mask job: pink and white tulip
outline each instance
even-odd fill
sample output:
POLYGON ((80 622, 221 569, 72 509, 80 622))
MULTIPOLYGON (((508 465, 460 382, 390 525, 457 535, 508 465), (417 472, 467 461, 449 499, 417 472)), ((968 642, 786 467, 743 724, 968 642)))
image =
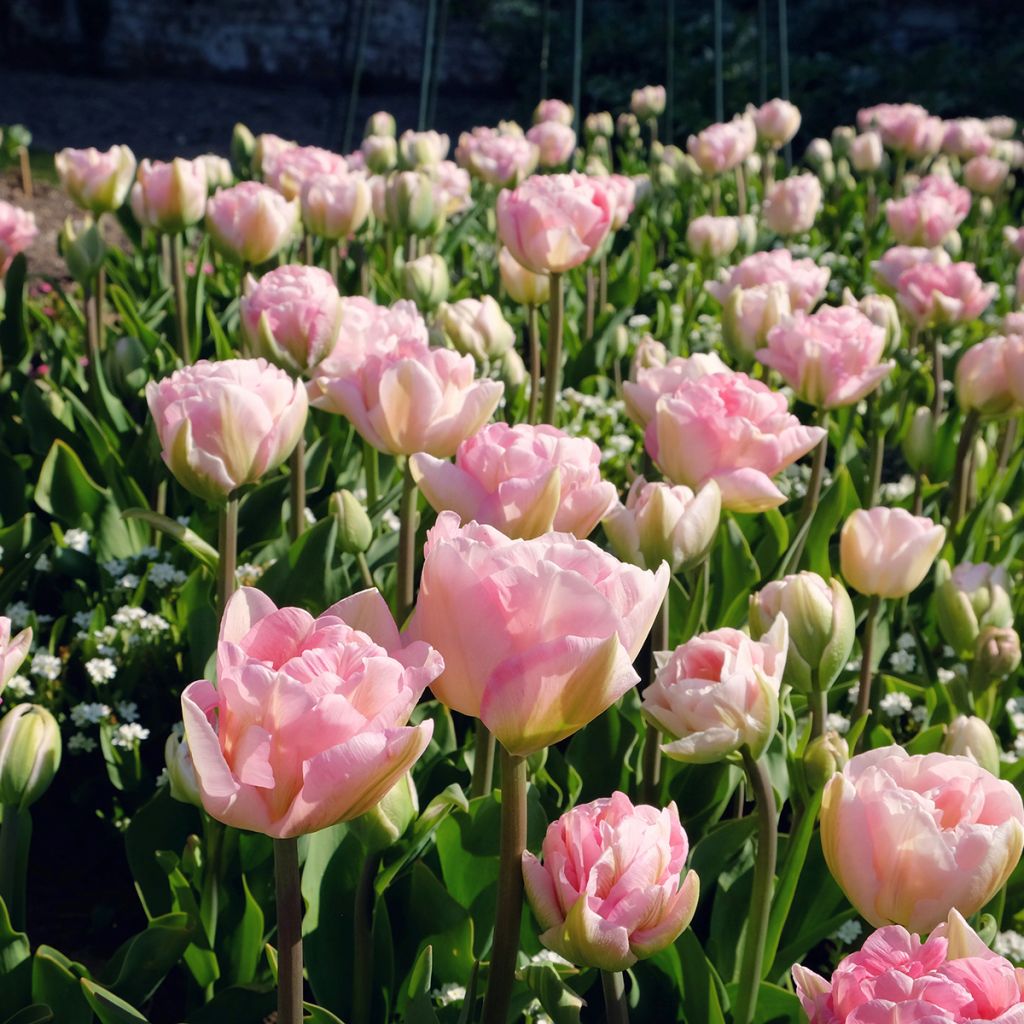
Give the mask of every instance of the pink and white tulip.
POLYGON ((645 428, 654 416, 658 400, 664 395, 671 395, 684 383, 712 374, 722 374, 732 372, 715 352, 707 353, 696 353, 687 357, 673 357, 662 363, 656 362, 650 366, 638 366, 635 372, 635 380, 623 382, 623 396, 627 413, 638 426, 645 428))
POLYGON ((39 234, 34 214, 4 201, 0 201, 0 279, 6 274, 15 257, 34 243, 39 234))
POLYGON ((793 139, 800 128, 801 114, 795 104, 780 98, 773 98, 754 110, 752 115, 759 140, 773 149, 779 149, 793 139))
POLYGON ((540 167, 553 168, 564 166, 571 159, 576 143, 576 136, 572 127, 553 121, 544 121, 533 126, 526 132, 526 139, 537 147, 540 167))
POLYGON ((0 692, 17 673, 28 654, 31 647, 33 632, 31 628, 26 628, 22 630, 12 638, 12 623, 10 618, 6 616, 0 616, 0 692))
POLYGON ((687 138, 687 150, 706 177, 712 177, 732 170, 741 164, 753 153, 757 139, 757 133, 752 119, 744 115, 738 115, 728 122, 714 124, 687 138))
POLYGON ((821 208, 823 195, 820 179, 815 174, 800 174, 774 182, 770 187, 762 211, 766 225, 777 234, 786 235, 801 234, 810 230, 821 208))
POLYGON ((371 213, 372 202, 369 185, 365 177, 359 174, 321 175, 305 180, 301 193, 301 217, 306 230, 322 238, 334 241, 350 238, 365 224, 371 213))
POLYGON ((322 176, 337 177, 345 175, 348 170, 344 157, 322 148, 313 146, 292 146, 280 150, 271 157, 265 156, 261 166, 264 182, 290 200, 298 198, 307 182, 322 176))
POLYGON ((951 179, 938 175, 931 175, 921 181, 911 194, 901 199, 889 200, 886 204, 886 215, 889 226, 899 242, 906 245, 934 247, 940 245, 949 234, 957 229, 970 210, 971 199, 969 190, 955 184, 951 179))
POLYGON ((139 166, 136 183, 132 186, 130 200, 133 214, 139 225, 164 233, 177 233, 202 220, 206 207, 208 192, 205 164, 200 161, 176 158, 169 162, 143 160, 139 166))
POLYGON ((94 214, 116 211, 123 205, 131 187, 136 168, 136 158, 127 146, 119 145, 102 152, 92 147, 85 149, 64 148, 54 156, 54 163, 63 188, 78 206, 94 214))
POLYGON ((269 186, 256 182, 246 181, 226 189, 220 189, 208 200, 206 208, 206 226, 216 246, 227 255, 239 262, 250 265, 259 265, 266 262, 295 240, 299 226, 300 209, 298 200, 289 200, 269 186))
POLYGON ((973 410, 984 416, 999 416, 1019 411, 1024 403, 1024 335, 1009 335, 988 338, 968 348, 957 363, 955 374, 956 395, 959 406, 964 411, 973 410))
POLYGON ((898 280, 898 301, 912 321, 919 327, 967 322, 979 318, 995 297, 999 288, 994 284, 984 284, 978 275, 973 263, 962 262, 946 265, 920 264, 905 271, 898 280))

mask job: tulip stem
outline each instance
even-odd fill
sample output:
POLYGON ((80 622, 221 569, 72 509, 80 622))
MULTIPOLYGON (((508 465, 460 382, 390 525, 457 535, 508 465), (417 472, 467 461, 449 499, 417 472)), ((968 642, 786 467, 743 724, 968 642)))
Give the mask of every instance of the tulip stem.
POLYGON ((289 458, 289 470, 291 516, 289 525, 290 541, 295 542, 303 534, 305 526, 306 485, 305 463, 306 447, 304 435, 300 435, 298 441, 289 458))
MULTIPOLYGON (((861 642, 861 664, 858 695, 856 710, 856 721, 868 714, 870 707, 871 687, 873 674, 872 669, 874 634, 881 602, 880 595, 872 595, 870 599, 861 642)), ((862 730, 861 737, 868 730, 862 730)))
MULTIPOLYGON (((876 421, 873 425, 865 507, 872 508, 876 504, 881 482, 881 477, 885 446, 886 431, 880 422, 876 421)), ((873 405, 872 399, 868 398, 869 408, 873 405)))
POLYGON ((1001 472, 1005 470, 1014 451, 1017 437, 1019 420, 1016 418, 1011 418, 1007 423, 1004 430, 1000 446, 997 465, 997 471, 1001 472))
POLYGON ((184 233, 175 233, 172 238, 172 257, 171 264, 179 355, 184 365, 188 365, 192 362, 188 326, 188 308, 185 283, 186 279, 184 255, 184 233))
POLYGON ((303 961, 301 928, 302 908, 297 838, 274 839, 274 852, 277 919, 278 991, 277 1024, 303 1024, 303 961))
POLYGON ((493 735, 479 718, 475 724, 474 747, 474 760, 470 792, 470 798, 485 796, 491 792, 493 784, 493 771, 496 743, 493 735))
POLYGON ((357 564, 363 581, 368 589, 372 589, 377 587, 364 552, 357 552, 356 557, 357 564))
POLYGON ((819 499, 826 466, 828 447, 828 434, 829 418, 827 410, 820 414, 819 425, 825 430, 825 434, 814 450, 811 473, 801 513, 800 524, 807 522, 815 513, 819 499))
POLYGON ((523 897, 522 854, 526 844, 527 814, 526 802, 527 764, 525 759, 511 754, 501 746, 501 833, 497 903, 489 979, 484 1002, 482 1024, 506 1024, 518 950, 523 897))
POLYGON ((354 898, 353 927, 353 981, 352 1014, 353 1024, 370 1024, 372 1012, 374 956, 372 928, 375 897, 374 884, 380 860, 375 856, 368 854, 363 863, 354 898))
POLYGON ((366 506, 371 516, 379 498, 379 459, 377 450, 364 439, 363 444, 363 467, 366 491, 366 506))
POLYGON ((745 745, 741 750, 745 771, 755 798, 758 818, 758 835, 750 911, 744 943, 736 1004, 733 1018, 734 1024, 753 1024, 761 979, 765 945, 772 901, 777 850, 777 810, 772 784, 763 762, 754 758, 745 745))
POLYGON ((557 400, 560 392, 562 343, 564 313, 563 274, 552 272, 550 276, 550 307, 549 326, 542 422, 555 426, 557 400))
POLYGON ((970 409, 964 420, 957 449, 953 483, 950 498, 950 514, 951 526, 955 529, 963 518, 967 510, 968 495, 970 491, 971 457, 975 435, 979 420, 979 415, 976 409, 970 409))
MULTIPOLYGON (((828 702, 827 691, 814 688, 808 696, 812 722, 811 735, 812 740, 824 734, 828 711, 828 702)), ((817 685, 817 673, 815 672, 815 685, 817 685)))
POLYGON ((396 590, 396 622, 401 626, 411 611, 414 603, 415 544, 417 521, 417 501, 418 493, 412 473, 410 460, 406 459, 403 474, 403 481, 399 512, 400 524, 396 590))
POLYGON ((930 336, 934 393, 932 404, 932 411, 936 428, 942 415, 944 404, 943 385, 944 379, 943 360, 940 331, 933 329, 930 336))
POLYGON ((598 309, 602 312, 607 308, 608 300, 608 263, 607 254, 600 256, 599 267, 598 304, 598 309))
POLYGON ((539 322, 539 310, 535 304, 530 304, 527 308, 530 380, 530 385, 527 421, 530 425, 536 424, 540 393, 540 378, 541 374, 540 355, 539 322))
POLYGON ((585 275, 585 324, 584 341, 588 342, 593 338, 595 323, 595 310, 597 299, 597 293, 595 275, 592 267, 588 266, 585 275))
POLYGON ((23 836, 31 826, 28 812, 19 810, 16 805, 5 803, 2 807, 2 823, 0 827, 0 893, 14 929, 21 930, 25 925, 25 890, 27 859, 19 856, 23 836))
MULTIPOLYGON (((661 762, 660 733, 654 725, 648 722, 645 729, 644 742, 642 753, 641 778, 639 789, 639 802, 647 804, 657 804, 660 781, 661 762)), ((648 676, 645 687, 653 683, 657 673, 656 652, 670 649, 669 632, 669 590, 665 596, 657 613, 648 642, 649 652, 648 676)))
POLYGON ((625 997, 624 975, 619 971, 612 972, 601 970, 601 978, 605 1007, 605 1016, 607 1024, 629 1024, 628 1006, 625 997))
POLYGON ((219 556, 217 589, 218 607, 218 615, 222 616, 227 602, 237 587, 236 575, 238 518, 238 499, 231 497, 219 510, 218 550, 219 556))

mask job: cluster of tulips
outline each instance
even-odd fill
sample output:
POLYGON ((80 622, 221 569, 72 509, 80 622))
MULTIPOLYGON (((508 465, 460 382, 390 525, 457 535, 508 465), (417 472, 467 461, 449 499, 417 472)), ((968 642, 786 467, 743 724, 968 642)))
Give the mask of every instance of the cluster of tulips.
MULTIPOLYGON (((1024 1021, 1021 752, 1019 590, 1024 334, 1024 236, 1016 179, 1024 149, 1009 118, 943 120, 912 104, 879 104, 808 148, 800 171, 782 156, 801 126, 798 108, 779 98, 689 136, 685 150, 657 139, 665 89, 646 86, 624 114, 590 113, 578 139, 572 107, 545 99, 527 132, 511 121, 462 133, 450 162, 448 137, 373 115, 359 150, 347 156, 236 128, 231 156, 137 162, 127 147, 57 153, 57 176, 89 220, 66 223, 59 242, 77 289, 61 284, 62 312, 23 295, 33 215, 0 203, 0 272, 7 275, 2 402, 14 429, 0 456, 51 522, 39 542, 34 515, 2 520, 0 598, 32 602, 40 557, 88 528, 105 555, 130 556, 132 537, 174 545, 189 579, 162 608, 178 622, 181 726, 164 722, 166 772, 124 825, 150 927, 99 972, 26 940, 0 962, 0 988, 16 1021, 256 1020, 276 1006, 277 1021, 542 1022, 657 1020, 744 1024, 922 1024, 1024 1021), (186 978, 184 1003, 169 1009, 162 980, 175 970, 186 978), (345 922, 345 948, 319 937, 332 917, 345 922), (132 253, 109 243, 116 218, 132 253), (615 428, 580 426, 600 410, 615 428), (150 896, 157 863, 169 886, 150 896)), ((56 687, 0 720, 0 938, 25 925, 26 817, 59 771, 63 734, 88 716, 56 687)), ((50 591, 48 606, 0 618, 0 670, 10 693, 46 626, 56 674, 76 656, 59 631, 79 606, 50 591)))

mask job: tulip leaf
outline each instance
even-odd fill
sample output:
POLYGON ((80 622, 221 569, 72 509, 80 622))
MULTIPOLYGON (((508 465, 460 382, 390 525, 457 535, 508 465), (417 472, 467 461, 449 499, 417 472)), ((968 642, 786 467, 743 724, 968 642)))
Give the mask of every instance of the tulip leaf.
POLYGON ((304 1001, 303 1006, 304 1013, 303 1020, 312 1024, 343 1024, 340 1018, 324 1008, 304 1001))
POLYGON ((87 1001, 102 1024, 132 1024, 139 1021, 149 1024, 146 1017, 128 1003, 101 986, 87 979, 82 979, 80 983, 87 1001))
POLYGON ((578 994, 567 985, 552 964, 538 964, 529 966, 516 973, 520 980, 524 981, 540 1002, 545 1012, 555 1024, 580 1024, 580 1012, 585 1002, 578 994))
POLYGON ((733 516, 723 519, 719 537, 719 541, 711 557, 717 556, 717 572, 714 589, 720 591, 716 594, 715 609, 710 620, 718 627, 737 627, 746 620, 749 596, 760 580, 761 573, 745 536, 733 516))
MULTIPOLYGON (((753 1024, 804 1024, 806 1019, 798 997, 792 992, 767 982, 761 982, 757 993, 753 1024)), ((733 995, 737 985, 728 986, 729 995, 733 995)))
MULTIPOLYGON (((807 567, 827 580, 834 574, 829 553, 829 546, 839 523, 847 518, 860 504, 848 468, 842 465, 835 471, 832 483, 821 497, 814 512, 808 532, 806 551, 807 567)), ((796 571, 799 566, 792 566, 789 571, 796 571)))
POLYGON ((212 1000, 194 1011, 187 1018, 187 1024, 228 1024, 228 1022, 254 1022, 266 1019, 276 1008, 276 991, 265 987, 251 986, 232 986, 218 991, 212 1000))
POLYGON ((130 938, 116 951, 104 971, 105 983, 117 995, 133 1003, 142 1003, 149 999, 168 973, 180 959, 191 942, 197 925, 190 922, 187 913, 172 912, 151 919, 145 930, 130 938))
POLYGON ((122 514, 125 519, 142 521, 178 542, 203 563, 212 573, 216 573, 219 562, 218 551, 188 527, 183 525, 176 520, 145 508, 133 507, 125 510, 122 514))
POLYGON ((92 1024, 93 1014, 80 985, 80 979, 89 977, 89 973, 83 965, 73 962, 57 950, 49 946, 43 945, 36 950, 32 964, 32 998, 54 1009, 61 1024, 92 1024))
POLYGON ((27 935, 13 928, 6 905, 0 897, 0 1006, 11 1007, 25 1004, 29 997, 31 981, 30 945, 27 935))
POLYGON ((228 977, 240 984, 246 984, 255 980, 264 938, 264 914, 259 904, 252 895, 244 873, 241 877, 241 883, 244 896, 244 907, 241 920, 232 933, 228 945, 228 953, 230 965, 228 977))
POLYGON ((53 443, 43 463, 35 489, 35 501, 40 507, 67 527, 85 527, 93 531, 106 498, 105 492, 89 475, 75 451, 62 440, 57 439, 53 443))
POLYGON ((157 862, 166 874, 172 895, 172 911, 185 913, 194 927, 193 940, 185 951, 183 958, 197 985, 202 988, 212 985, 220 976, 218 960, 210 945, 204 928, 196 926, 201 923, 201 915, 193 888, 180 869, 178 857, 167 851, 158 851, 155 855, 157 862))
POLYGON ((713 967, 705 956, 704 951, 692 930, 688 928, 682 934, 675 945, 679 949, 683 973, 683 1004, 687 1024, 726 1024, 723 1010, 724 988, 713 967))
POLYGON ((25 313, 24 293, 27 270, 27 261, 24 253, 18 253, 10 263, 3 280, 4 314, 0 324, 0 368, 6 367, 11 368, 18 366, 25 360, 29 353, 29 341, 25 313))
MULTIPOLYGON (((22 1009, 6 1019, 5 1024, 45 1024, 57 1020, 51 1006, 35 1003, 22 1009)), ((60 1019, 63 1024, 64 1017, 60 1019)))
POLYGON ((309 528, 291 544, 286 555, 278 559, 261 578, 261 588, 280 606, 297 606, 321 609, 334 603, 343 596, 342 571, 335 566, 337 522, 333 515, 309 528))

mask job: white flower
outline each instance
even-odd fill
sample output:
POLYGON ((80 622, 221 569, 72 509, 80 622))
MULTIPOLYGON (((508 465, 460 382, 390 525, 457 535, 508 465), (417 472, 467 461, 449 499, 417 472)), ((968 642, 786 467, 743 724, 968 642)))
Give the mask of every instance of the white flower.
POLYGON ((112 617, 112 622, 119 627, 125 627, 130 626, 140 621, 147 614, 144 609, 125 605, 119 608, 112 617))
POLYGON ((86 610, 75 613, 72 618, 73 624, 81 630, 87 630, 92 621, 92 610, 86 610))
POLYGON ((1019 963, 1024 962, 1024 936, 1014 931, 1001 931, 997 935, 993 944, 993 951, 1010 960, 1019 963))
POLYGON ((60 658, 43 651, 34 655, 30 667, 31 674, 53 682, 61 675, 62 663, 60 658))
POLYGON ((13 628, 20 629, 24 628, 28 624, 31 613, 29 606, 23 601, 19 601, 7 606, 4 613, 11 621, 13 628))
POLYGON ((64 532, 64 544, 70 549, 82 554, 89 554, 90 548, 90 535, 86 530, 75 528, 71 528, 64 532))
POLYGON ((258 581, 265 571, 265 567, 254 563, 241 563, 236 569, 236 578, 241 584, 250 586, 254 584, 258 581))
POLYGON ((135 573, 127 573, 118 580, 118 587, 125 589, 135 589, 140 584, 140 579, 135 573))
POLYGON ((136 722, 139 716, 137 703, 128 701, 120 701, 116 703, 117 716, 127 722, 136 722))
POLYGON ((441 1007, 463 1002, 467 993, 465 987, 454 983, 449 983, 444 985, 439 989, 432 992, 434 998, 441 1007))
POLYGON ((572 964, 554 951, 546 949, 541 949, 538 953, 530 957, 530 964, 550 965, 564 967, 572 967, 572 964))
POLYGON ((97 743, 95 739, 80 732, 72 735, 67 742, 67 748, 70 753, 91 752, 96 749, 97 743))
POLYGON ((844 945, 849 945, 856 941, 862 931, 862 926, 860 922, 856 920, 849 920, 839 927, 833 935, 832 939, 844 945))
POLYGON ((826 718, 826 730, 836 732, 842 735, 848 732, 851 724, 850 719, 838 713, 829 713, 826 718))
POLYGON ((916 484, 914 477, 908 474, 903 476, 899 481, 884 483, 880 486, 879 491, 881 497, 888 502, 899 502, 911 496, 914 492, 916 484))
POLYGON ((889 658, 889 664, 893 671, 906 674, 914 671, 916 664, 916 659, 914 655, 907 650, 902 649, 892 652, 889 658))
POLYGON ((102 564, 103 569, 112 577, 119 577, 124 573, 127 566, 127 561, 120 559, 110 559, 102 564))
POLYGON ((314 512, 308 507, 304 507, 304 519, 308 525, 316 525, 316 518, 314 512))
POLYGON ((100 686, 114 679, 117 673, 117 668, 113 660, 108 657, 92 658, 84 664, 85 670, 94 684, 100 686))
POLYGON ((137 723, 133 722, 118 726, 111 735, 111 744, 116 747, 124 749, 131 749, 135 744, 148 738, 150 731, 137 723))
POLYGON ((146 559, 151 561, 157 559, 160 555, 160 551, 156 546, 148 545, 139 550, 138 557, 146 559))
POLYGON ((390 509, 385 509, 382 514, 381 520, 384 526, 389 530, 398 532, 400 528, 400 520, 396 513, 390 509))
POLYGON ((80 728, 88 724, 94 725, 107 718, 111 713, 111 709, 108 705, 101 703, 80 703, 71 709, 70 714, 73 724, 80 728))
POLYGON ((158 633, 169 631, 171 627, 165 618, 155 613, 151 613, 146 615, 139 620, 139 628, 145 632, 158 633))
POLYGON ((906 694, 898 691, 886 694, 879 702, 879 708, 888 718, 897 718, 912 711, 913 706, 912 699, 906 694))
POLYGON ((44 553, 39 556, 36 561, 34 567, 38 572, 49 572, 52 568, 52 563, 48 556, 44 553))
POLYGON ((21 699, 34 695, 35 691, 29 679, 25 675, 17 674, 9 680, 6 687, 6 691, 16 698, 21 699))
POLYGON ((947 685, 955 680, 956 676, 956 672, 950 669, 943 668, 939 667, 936 671, 937 680, 940 684, 947 685))
POLYGON ((158 589, 163 589, 171 584, 178 585, 184 583, 187 578, 186 574, 169 563, 165 562, 155 562, 149 567, 147 579, 158 589))
POLYGON ((847 695, 848 704, 854 705, 857 703, 859 695, 859 683, 854 683, 850 688, 847 695))
POLYGON ((188 528, 190 521, 190 517, 187 515, 181 515, 176 517, 176 521, 181 525, 188 528))
POLYGON ((896 639, 896 647, 900 650, 912 650, 916 645, 916 640, 912 633, 904 632, 896 639))
POLYGON ((627 319, 627 327, 639 330, 644 329, 650 326, 651 322, 650 318, 646 315, 642 314, 635 314, 627 319))

